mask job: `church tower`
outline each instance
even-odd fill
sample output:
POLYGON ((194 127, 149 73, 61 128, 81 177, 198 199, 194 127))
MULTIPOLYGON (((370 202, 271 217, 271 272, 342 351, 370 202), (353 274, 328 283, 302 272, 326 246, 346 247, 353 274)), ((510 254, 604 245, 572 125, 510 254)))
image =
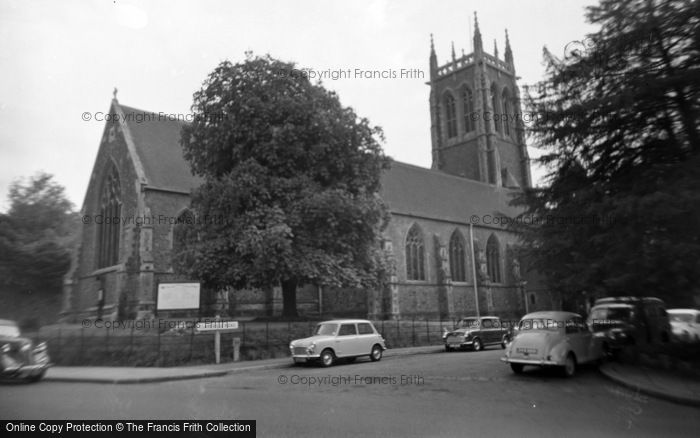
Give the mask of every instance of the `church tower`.
POLYGON ((453 43, 449 62, 439 66, 431 34, 430 61, 430 100, 432 153, 432 169, 502 187, 524 188, 531 186, 529 159, 524 139, 524 128, 519 93, 511 49, 507 31, 505 35, 504 59, 499 59, 496 44, 493 55, 485 53, 476 13, 473 39, 473 52, 456 57, 453 43))

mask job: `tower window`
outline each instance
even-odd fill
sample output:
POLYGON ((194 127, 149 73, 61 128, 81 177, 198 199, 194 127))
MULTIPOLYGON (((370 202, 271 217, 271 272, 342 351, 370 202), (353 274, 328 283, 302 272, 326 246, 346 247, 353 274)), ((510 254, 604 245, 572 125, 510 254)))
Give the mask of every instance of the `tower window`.
POLYGON ((502 96, 502 103, 503 119, 502 117, 503 123, 503 127, 505 135, 510 136, 511 134, 511 121, 509 116, 512 112, 510 98, 509 94, 507 89, 504 89, 502 96))
POLYGON ((473 117, 474 108, 473 95, 472 91, 468 88, 465 88, 463 92, 463 118, 465 130, 467 132, 471 132, 475 129, 475 125, 473 117))
POLYGON ((487 260, 487 271, 490 281, 494 283, 501 283, 500 255, 499 244, 496 236, 492 234, 489 238, 487 244, 486 256, 487 260))
POLYGON ((455 230, 451 237, 449 246, 450 254, 450 267, 452 280, 462 282, 466 281, 466 270, 465 249, 464 240, 461 234, 458 230, 455 230))
POLYGON ((106 174, 102 183, 102 188, 99 207, 99 213, 103 219, 97 226, 97 258, 98 268, 112 266, 118 263, 120 232, 121 202, 121 193, 119 176, 115 165, 111 164, 109 170, 106 174))
POLYGON ((421 230, 417 225, 413 225, 409 231, 406 240, 406 245, 405 249, 406 253, 406 258, 407 280, 425 280, 425 274, 424 263, 425 261, 423 236, 421 230))
POLYGON ((495 84, 493 84, 491 88, 491 100, 493 115, 493 119, 494 123, 495 131, 501 133, 502 131, 502 126, 500 121, 501 115, 502 117, 501 111, 502 113, 499 103, 499 98, 495 84))
POLYGON ((445 97, 445 109, 447 128, 447 138, 453 138, 457 136, 457 124, 456 109, 455 100, 453 96, 449 92, 445 97))

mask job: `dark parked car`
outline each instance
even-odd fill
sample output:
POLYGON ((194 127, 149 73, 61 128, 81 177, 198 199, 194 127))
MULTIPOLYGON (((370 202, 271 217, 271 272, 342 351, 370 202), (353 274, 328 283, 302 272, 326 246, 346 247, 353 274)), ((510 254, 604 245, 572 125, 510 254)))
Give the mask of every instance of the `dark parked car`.
POLYGON ((446 331, 443 335, 443 339, 446 351, 451 351, 455 349, 471 348, 475 351, 481 351, 485 346, 496 345, 501 345, 504 349, 509 339, 509 327, 500 320, 500 318, 492 316, 484 316, 479 318, 473 317, 463 318, 452 331, 446 331))
POLYGON ((40 380, 50 366, 50 362, 46 344, 42 342, 36 345, 29 339, 21 336, 18 325, 14 321, 6 320, 0 320, 0 377, 7 379, 14 379, 25 380, 34 382, 40 380))
POLYGON ((671 329, 664 302, 658 298, 648 297, 611 297, 597 300, 588 317, 587 323, 597 337, 601 339, 603 351, 607 354, 613 355, 626 346, 645 344, 655 344, 669 342, 671 329))

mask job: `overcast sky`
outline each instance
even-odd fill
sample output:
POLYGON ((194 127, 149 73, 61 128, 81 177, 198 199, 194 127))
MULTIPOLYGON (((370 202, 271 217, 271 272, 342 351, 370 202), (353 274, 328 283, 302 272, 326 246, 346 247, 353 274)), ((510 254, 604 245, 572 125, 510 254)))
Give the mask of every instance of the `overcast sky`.
POLYGON ((477 11, 485 49, 492 54, 495 38, 502 58, 504 50, 504 29, 508 28, 520 86, 534 83, 543 77, 542 49, 545 45, 556 54, 563 55, 565 45, 594 30, 584 22, 584 7, 593 0, 385 1, 381 0, 323 1, 16 1, 0 0, 0 211, 6 210, 8 185, 14 180, 43 171, 53 174, 77 209, 81 206, 105 122, 83 121, 82 113, 107 112, 114 87, 118 87, 118 99, 123 105, 170 114, 189 114, 193 94, 221 60, 242 61, 247 50, 297 63, 301 67, 320 71, 331 69, 391 70, 418 69, 425 73, 425 79, 358 79, 324 80, 324 86, 338 91, 341 101, 386 130, 385 152, 397 160, 426 167, 430 167, 430 144, 427 77, 430 33, 434 36, 439 65, 450 57, 450 45, 453 40, 458 54, 471 51, 472 12, 477 11))

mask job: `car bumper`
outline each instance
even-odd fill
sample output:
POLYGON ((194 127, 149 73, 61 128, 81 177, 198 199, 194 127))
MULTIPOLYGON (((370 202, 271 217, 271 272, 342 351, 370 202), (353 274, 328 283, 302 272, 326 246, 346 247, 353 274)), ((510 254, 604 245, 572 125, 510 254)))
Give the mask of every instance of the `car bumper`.
POLYGON ((501 361, 505 363, 512 363, 525 365, 544 366, 559 366, 564 365, 557 362, 549 360, 539 359, 525 359, 515 358, 501 357, 501 361))
POLYGON ((456 348, 473 347, 474 342, 472 338, 472 340, 466 340, 459 342, 450 342, 445 340, 444 343, 445 346, 451 348, 456 348))
POLYGON ((295 363, 302 362, 312 361, 316 361, 320 359, 320 354, 292 354, 292 358, 295 363))
POLYGON ((23 378, 34 377, 39 375, 46 371, 52 364, 33 364, 31 365, 22 365, 14 367, 7 367, 0 371, 0 376, 6 378, 8 377, 13 378, 23 378))

